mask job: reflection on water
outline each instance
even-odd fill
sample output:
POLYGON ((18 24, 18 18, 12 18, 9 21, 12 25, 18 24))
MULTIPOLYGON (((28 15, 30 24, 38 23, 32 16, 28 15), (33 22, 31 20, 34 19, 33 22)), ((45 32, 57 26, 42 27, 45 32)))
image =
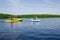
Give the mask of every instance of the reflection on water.
POLYGON ((10 23, 4 22, 0 22, 0 40, 60 40, 60 18, 53 18, 55 19, 51 18, 47 18, 43 19, 45 18, 42 19, 40 18, 41 21, 39 22, 32 22, 28 19, 24 19, 24 21, 22 22, 14 22, 10 23))
POLYGON ((11 25, 11 27, 17 26, 24 21, 19 21, 21 22, 9 22, 11 25))
POLYGON ((39 25, 41 23, 39 22, 30 22, 34 25, 39 25))
POLYGON ((11 26, 12 28, 14 24, 14 22, 10 22, 11 26))

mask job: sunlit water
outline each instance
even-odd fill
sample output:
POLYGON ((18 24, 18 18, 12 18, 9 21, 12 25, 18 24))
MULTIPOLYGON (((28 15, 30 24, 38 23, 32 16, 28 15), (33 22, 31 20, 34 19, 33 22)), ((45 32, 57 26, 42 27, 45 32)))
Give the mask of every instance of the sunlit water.
POLYGON ((26 18, 28 19, 23 19, 23 22, 19 22, 11 23, 4 22, 2 21, 7 19, 0 19, 0 40, 60 40, 60 18, 40 18, 40 22, 33 22, 29 21, 32 19, 30 19, 26 18))

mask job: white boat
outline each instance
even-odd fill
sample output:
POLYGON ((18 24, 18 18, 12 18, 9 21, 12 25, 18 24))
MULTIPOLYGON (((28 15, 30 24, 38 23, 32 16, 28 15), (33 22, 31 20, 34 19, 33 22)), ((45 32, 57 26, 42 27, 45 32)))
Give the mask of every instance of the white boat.
POLYGON ((32 22, 40 22, 40 19, 31 19, 32 22))

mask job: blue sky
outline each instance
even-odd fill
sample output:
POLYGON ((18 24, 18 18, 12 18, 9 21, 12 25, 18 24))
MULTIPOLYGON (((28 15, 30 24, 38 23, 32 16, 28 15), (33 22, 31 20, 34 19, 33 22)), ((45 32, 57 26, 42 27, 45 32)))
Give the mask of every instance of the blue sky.
POLYGON ((60 14, 60 0, 0 0, 0 13, 4 13, 13 14, 60 14))

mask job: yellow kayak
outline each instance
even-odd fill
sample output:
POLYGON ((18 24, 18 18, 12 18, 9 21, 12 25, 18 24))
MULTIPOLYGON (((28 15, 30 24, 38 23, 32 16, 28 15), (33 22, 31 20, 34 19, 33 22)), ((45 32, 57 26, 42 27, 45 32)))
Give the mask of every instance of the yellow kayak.
POLYGON ((23 20, 22 19, 18 20, 17 19, 15 20, 7 20, 4 22, 22 22, 23 20))

